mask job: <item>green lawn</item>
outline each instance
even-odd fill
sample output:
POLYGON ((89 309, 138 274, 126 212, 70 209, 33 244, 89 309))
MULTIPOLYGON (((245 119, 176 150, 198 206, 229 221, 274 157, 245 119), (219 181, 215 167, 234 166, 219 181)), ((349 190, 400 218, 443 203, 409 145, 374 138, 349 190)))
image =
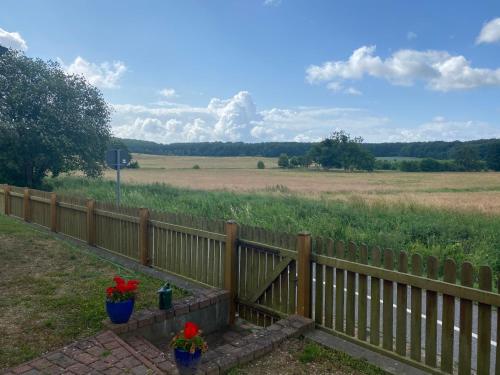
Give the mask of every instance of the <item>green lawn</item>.
MULTIPOLYGON (((130 270, 102 259, 78 247, 32 228, 13 219, 0 214, 0 370, 29 360, 49 350, 60 347, 76 339, 92 335, 101 329, 101 322, 106 316, 104 306, 105 288, 112 283, 113 276, 118 275, 127 278, 140 279, 140 285, 136 308, 152 307, 157 305, 157 290, 164 282, 130 270)), ((174 288, 174 299, 184 294, 181 290, 174 288)))

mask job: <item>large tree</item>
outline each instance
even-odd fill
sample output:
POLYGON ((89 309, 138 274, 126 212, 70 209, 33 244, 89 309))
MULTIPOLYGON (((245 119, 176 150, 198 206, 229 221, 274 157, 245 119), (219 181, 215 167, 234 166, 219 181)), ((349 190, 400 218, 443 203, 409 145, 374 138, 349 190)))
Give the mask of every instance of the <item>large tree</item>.
POLYGON ((363 138, 359 137, 352 138, 349 134, 343 131, 334 131, 332 135, 319 143, 313 146, 309 154, 312 160, 323 167, 328 169, 333 168, 342 168, 345 170, 374 170, 375 159, 371 153, 362 146, 363 138))
POLYGON ((81 76, 66 74, 57 63, 30 58, 19 52, 11 50, 0 50, 0 181, 21 186, 35 187, 40 185, 44 176, 50 174, 56 177, 59 173, 75 170, 81 170, 88 176, 97 176, 101 174, 104 164, 104 155, 110 136, 110 109, 97 88, 91 85, 81 76))

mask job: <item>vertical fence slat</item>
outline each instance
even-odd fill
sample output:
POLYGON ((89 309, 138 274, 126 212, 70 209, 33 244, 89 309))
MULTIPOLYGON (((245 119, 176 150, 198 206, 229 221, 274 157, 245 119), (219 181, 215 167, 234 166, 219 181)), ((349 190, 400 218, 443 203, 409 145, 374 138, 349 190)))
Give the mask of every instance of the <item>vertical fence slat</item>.
MULTIPOLYGON (((460 375, 471 374, 471 362, 472 340, 472 301, 464 299, 460 299, 460 321, 459 350, 459 365, 458 371, 460 375)), ((469 262, 465 262, 462 264, 461 277, 462 286, 473 287, 473 267, 469 262)))
MULTIPOLYGON (((399 283, 397 285, 397 304, 396 337, 396 352, 402 356, 406 356, 407 328, 407 285, 399 283)), ((399 255, 398 268, 399 272, 406 273, 408 272, 408 257, 405 251, 401 251, 399 255)))
POLYGON ((297 313, 305 317, 310 317, 310 308, 311 302, 310 298, 311 294, 311 238, 310 234, 306 232, 301 232, 297 237, 298 278, 297 305, 297 313))
MULTIPOLYGON (((367 276, 363 274, 359 274, 358 277, 358 338, 363 341, 366 341, 367 321, 367 276)), ((368 250, 366 244, 360 244, 360 264, 367 264, 368 260, 368 250)))
POLYGON ((226 224, 226 242, 224 258, 225 258, 224 279, 224 283, 225 289, 229 291, 230 298, 229 309, 229 324, 233 325, 235 321, 236 305, 236 293, 237 289, 236 280, 236 267, 238 239, 238 225, 233 221, 228 221, 226 224))
POLYGON ((139 236, 139 256, 141 264, 146 265, 150 265, 149 245, 148 240, 149 242, 149 218, 150 216, 148 208, 141 208, 140 211, 139 236))
MULTIPOLYGON (((371 287, 370 320, 370 343, 374 345, 378 346, 380 342, 380 278, 370 277, 371 287)), ((380 267, 381 263, 381 252, 379 247, 373 247, 371 255, 371 260, 372 266, 376 267, 380 267)))
POLYGON ((30 189, 26 188, 25 190, 24 188, 23 203, 23 218, 26 222, 30 222, 31 220, 31 201, 30 199, 31 193, 30 189))
MULTIPOLYGON (((454 328, 455 306, 455 297, 444 294, 443 296, 442 319, 441 342, 441 371, 449 373, 453 373, 454 338, 454 328)), ((443 281, 453 284, 456 284, 456 263, 451 259, 447 259, 444 264, 444 274, 443 281)))
MULTIPOLYGON (((320 325, 323 323, 323 265, 316 263, 315 266, 315 322, 320 325)), ((320 255, 323 254, 323 241, 321 237, 316 238, 316 253, 320 255)))
POLYGON ((52 232, 56 232, 57 230, 57 197, 56 193, 51 193, 50 198, 50 228, 52 232))
POLYGON ((6 216, 7 216, 11 215, 11 196, 10 194, 12 190, 10 186, 6 185, 4 188, 4 212, 6 216))
MULTIPOLYGON (((327 266, 325 270, 325 323, 324 323, 327 328, 333 328, 333 312, 334 278, 334 268, 327 266)), ((330 238, 327 243, 326 255, 330 257, 334 257, 334 241, 330 238)))
MULTIPOLYGON (((383 285, 383 348, 392 351, 393 349, 393 282, 388 280, 384 280, 383 285)), ((391 249, 386 249, 384 252, 384 268, 392 271, 394 267, 393 252, 391 249)))
MULTIPOLYGON (((351 271, 347 271, 347 276, 346 309, 346 333, 351 336, 355 336, 355 298, 356 278, 356 274, 351 271)), ((355 242, 349 242, 348 255, 348 260, 355 262, 356 260, 356 252, 357 248, 355 242)))
MULTIPOLYGON (((420 362, 421 360, 421 335, 422 293, 422 289, 411 285, 411 328, 410 357, 414 360, 420 362)), ((418 254, 412 254, 412 274, 416 276, 421 276, 422 272, 422 257, 418 254)))
MULTIPOLYGON (((335 328, 337 331, 344 332, 344 308, 345 304, 344 295, 344 270, 336 267, 335 274, 336 272, 335 281, 336 285, 335 304, 335 328)), ((336 257, 342 259, 345 257, 345 249, 343 241, 338 241, 336 248, 336 257)))
MULTIPOLYGON (((491 334, 491 308, 490 304, 478 303, 478 326, 477 355, 477 375, 486 375, 490 373, 491 334)), ((479 288, 487 291, 491 291, 492 285, 492 269, 488 266, 481 266, 479 270, 479 288)))
MULTIPOLYGON (((425 362, 428 366, 435 367, 437 366, 437 292, 429 290, 426 290, 426 319, 425 362)), ((430 279, 437 279, 438 275, 438 262, 437 258, 433 256, 429 256, 427 262, 427 277, 430 279)))

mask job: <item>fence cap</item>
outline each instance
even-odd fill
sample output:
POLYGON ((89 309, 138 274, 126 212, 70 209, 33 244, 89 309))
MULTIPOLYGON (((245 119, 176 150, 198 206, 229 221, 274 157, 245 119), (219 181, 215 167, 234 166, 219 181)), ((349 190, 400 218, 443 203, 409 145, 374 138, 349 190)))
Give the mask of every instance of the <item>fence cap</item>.
POLYGON ((227 220, 226 223, 229 224, 237 224, 236 220, 230 219, 231 220, 227 220))
POLYGON ((302 231, 297 234, 300 236, 311 236, 311 233, 307 231, 302 231))

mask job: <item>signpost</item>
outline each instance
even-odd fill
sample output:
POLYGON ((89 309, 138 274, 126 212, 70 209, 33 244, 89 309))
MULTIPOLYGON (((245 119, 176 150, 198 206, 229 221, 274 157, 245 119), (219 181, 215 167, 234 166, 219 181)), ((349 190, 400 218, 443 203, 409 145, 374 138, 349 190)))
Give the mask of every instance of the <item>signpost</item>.
POLYGON ((120 180, 120 169, 126 167, 130 161, 130 159, 125 152, 122 154, 120 149, 113 149, 107 151, 106 156, 106 162, 109 167, 116 170, 116 202, 119 207, 120 203, 121 197, 120 180))

